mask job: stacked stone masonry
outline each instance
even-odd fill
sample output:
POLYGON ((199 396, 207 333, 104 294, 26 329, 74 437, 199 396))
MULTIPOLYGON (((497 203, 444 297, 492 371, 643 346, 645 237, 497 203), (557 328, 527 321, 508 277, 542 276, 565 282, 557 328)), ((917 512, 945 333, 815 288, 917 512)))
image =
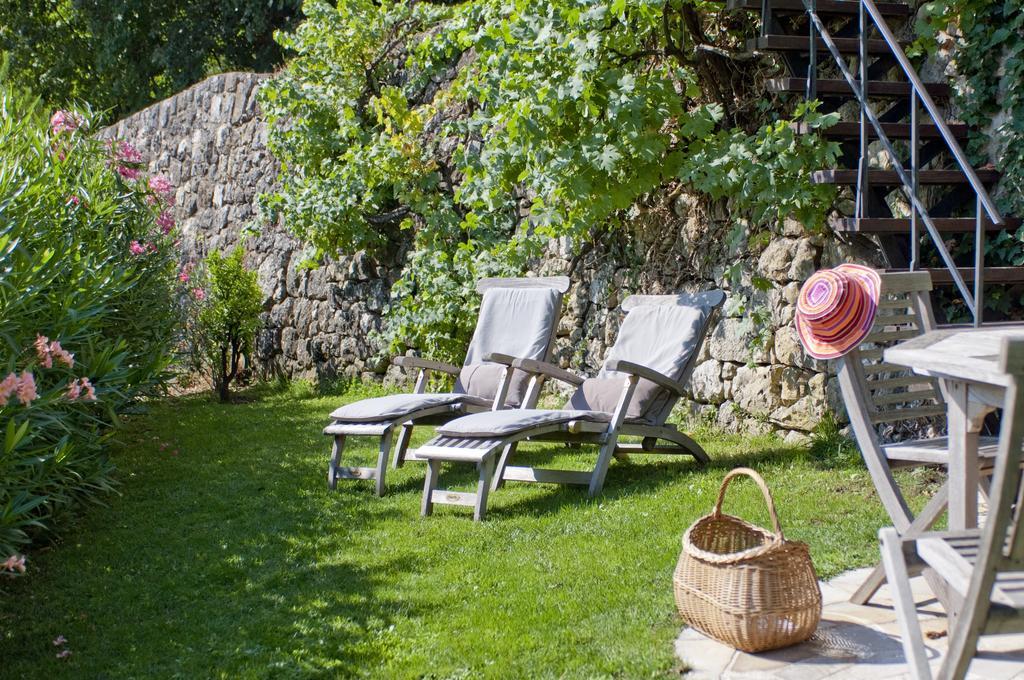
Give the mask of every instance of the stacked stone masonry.
MULTIPOLYGON (((401 262, 377 262, 359 252, 311 270, 302 266, 309 254, 281 225, 259 224, 258 195, 274 189, 279 167, 267 148, 267 130, 260 118, 255 95, 264 74, 230 73, 215 76, 104 129, 102 136, 132 141, 149 161, 149 173, 167 175, 177 188, 175 217, 181 228, 184 257, 196 260, 212 250, 224 251, 242 243, 249 265, 258 271, 265 311, 254 362, 263 373, 296 378, 330 379, 341 377, 379 380, 400 378, 375 340, 401 262)), ((800 283, 819 267, 846 261, 873 262, 874 250, 867 245, 842 243, 832 236, 808 234, 796 222, 787 222, 767 245, 746 262, 743 269, 772 284, 766 292, 749 277, 730 296, 744 295, 767 319, 767 328, 756 328, 741 310, 723 314, 703 349, 691 381, 690 414, 732 431, 781 430, 797 440, 813 429, 827 411, 844 420, 835 378, 825 363, 809 359, 801 349, 793 325, 793 309, 800 283)), ((720 286, 730 261, 722 235, 730 223, 727 204, 708 209, 686 193, 668 195, 637 212, 629 234, 591 248, 584 256, 573 257, 568 243, 554 243, 533 270, 540 275, 569 274, 573 281, 559 331, 556 358, 561 365, 587 374, 598 370, 608 347, 613 343, 620 318, 618 307, 625 292, 663 293, 720 286)))

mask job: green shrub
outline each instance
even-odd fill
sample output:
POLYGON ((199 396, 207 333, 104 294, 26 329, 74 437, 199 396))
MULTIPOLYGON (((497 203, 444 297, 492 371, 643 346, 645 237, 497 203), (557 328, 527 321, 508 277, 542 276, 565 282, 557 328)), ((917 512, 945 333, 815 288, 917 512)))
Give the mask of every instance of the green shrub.
POLYGON ((145 178, 137 150, 121 141, 105 142, 89 134, 90 115, 60 110, 50 118, 37 99, 10 86, 0 70, 0 388, 0 558, 30 541, 29 529, 51 530, 59 515, 112 489, 112 465, 102 447, 119 417, 136 398, 159 387, 168 378, 177 321, 173 221, 166 210, 172 190, 165 177, 145 178))
POLYGON ((256 272, 247 270, 243 262, 243 249, 237 246, 227 258, 214 251, 204 260, 206 284, 205 289, 197 288, 193 297, 197 300, 198 312, 192 338, 193 352, 197 367, 209 371, 215 389, 222 403, 230 400, 230 384, 238 376, 243 355, 250 357, 262 307, 262 294, 258 285, 256 272))

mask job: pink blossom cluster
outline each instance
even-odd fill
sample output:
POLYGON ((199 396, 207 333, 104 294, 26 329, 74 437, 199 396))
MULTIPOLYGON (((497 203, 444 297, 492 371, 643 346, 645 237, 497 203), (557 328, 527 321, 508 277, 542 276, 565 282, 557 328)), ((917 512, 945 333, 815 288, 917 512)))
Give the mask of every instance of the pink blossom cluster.
POLYGON ((62 648, 56 655, 56 658, 61 659, 65 659, 72 655, 71 650, 66 648, 67 641, 66 637, 62 635, 58 635, 52 642, 55 647, 62 648))
POLYGON ((12 395, 16 396, 21 404, 27 406, 38 397, 34 376, 30 371, 24 370, 20 377, 14 372, 9 373, 0 383, 0 408, 7 405, 12 395))
POLYGON ((50 342, 48 337, 37 334, 37 337, 34 344, 40 364, 45 368, 51 368, 53 364, 54 357, 61 363, 70 368, 74 366, 74 355, 63 349, 59 341, 50 342))
POLYGON ((198 301, 203 301, 206 297, 206 293, 201 287, 197 287, 192 290, 192 294, 194 298, 198 301))
POLYGON ((81 126, 83 121, 77 113, 65 110, 56 110, 50 120, 51 133, 58 134, 75 131, 81 126))
POLYGON ((156 220, 156 223, 164 235, 169 234, 175 225, 175 220, 169 211, 164 210, 160 212, 156 220))
POLYGON ((20 573, 25 573, 25 556, 15 554, 9 556, 4 562, 0 562, 0 570, 8 571, 12 573, 16 571, 20 573))
POLYGON ((162 175, 155 175, 148 180, 149 189, 161 200, 168 206, 173 206, 175 202, 174 186, 166 176, 162 175))
POLYGON ((129 250, 132 255, 139 256, 148 253, 155 253, 159 251, 154 243, 142 244, 138 240, 134 240, 130 243, 129 250))
POLYGON ((194 263, 186 263, 184 267, 179 271, 178 278, 181 283, 188 283, 190 280, 191 274, 194 267, 194 263))
POLYGON ((80 198, 76 195, 73 194, 68 197, 67 201, 67 205, 74 207, 78 207, 81 203, 80 198))
POLYGON ((127 180, 137 180, 141 172, 137 166, 142 162, 142 154, 129 142, 115 140, 109 143, 111 152, 114 157, 114 167, 116 172, 122 177, 127 180))
POLYGON ((88 377, 83 377, 79 379, 71 381, 67 386, 66 395, 70 401, 76 401, 80 399, 87 401, 97 401, 95 390, 88 377))

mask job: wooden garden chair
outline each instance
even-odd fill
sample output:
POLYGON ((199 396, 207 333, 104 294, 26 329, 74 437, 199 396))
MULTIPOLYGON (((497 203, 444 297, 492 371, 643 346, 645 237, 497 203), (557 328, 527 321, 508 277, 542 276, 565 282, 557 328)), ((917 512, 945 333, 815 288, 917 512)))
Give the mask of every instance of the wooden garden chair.
POLYGON ((525 372, 511 369, 511 356, 522 356, 537 360, 546 359, 551 351, 561 312, 562 298, 570 285, 567 277, 531 278, 493 278, 479 280, 477 290, 483 295, 477 325, 462 367, 412 356, 396 356, 394 363, 408 370, 418 372, 413 392, 362 400, 336 409, 330 416, 332 421, 322 432, 334 438, 328 473, 328 487, 334 489, 339 479, 375 480, 376 495, 383 495, 387 460, 394 433, 398 430, 393 462, 396 468, 404 463, 414 424, 445 422, 463 415, 505 406, 530 405, 536 402, 523 401, 529 377, 525 372), (349 436, 370 436, 380 438, 376 467, 343 467, 341 461, 346 441, 349 436), (429 374, 435 371, 455 376, 454 390, 443 393, 427 393, 429 374))
POLYGON ((701 446, 666 420, 677 401, 683 394, 701 345, 726 295, 720 290, 689 295, 633 296, 624 299, 622 309, 627 313, 617 338, 598 377, 586 379, 547 363, 519 357, 511 365, 532 375, 523 408, 468 415, 438 427, 438 435, 417 450, 418 457, 429 461, 422 503, 422 515, 430 515, 434 503, 473 506, 476 521, 484 517, 489 489, 503 480, 586 485, 592 497, 601 491, 612 455, 631 453, 676 454, 691 456, 702 464, 709 459, 701 446), (525 440, 592 444, 600 447, 595 465, 591 471, 570 471, 508 465, 518 443, 525 440), (437 489, 442 462, 472 463, 478 467, 479 478, 475 494, 437 489), (555 378, 576 388, 563 410, 531 409, 544 378, 555 378), (620 436, 641 436, 639 443, 619 443, 620 436))
POLYGON ((949 621, 949 647, 938 674, 942 680, 964 678, 975 654, 979 635, 1024 632, 1024 533, 1017 531, 1021 502, 1020 471, 1024 434, 1024 341, 1006 341, 1002 348, 1001 367, 1011 379, 1005 393, 1001 428, 989 499, 989 509, 984 528, 950 532, 926 532, 909 537, 890 527, 880 531, 883 561, 896 607, 905 655, 914 677, 927 680, 932 677, 911 591, 908 566, 928 567, 945 582, 959 604, 949 621))
MULTIPOLYGON (((946 408, 941 385, 936 379, 916 374, 904 367, 884 362, 882 356, 883 348, 920 335, 935 327, 930 298, 932 283, 928 272, 881 273, 881 295, 872 332, 860 345, 839 359, 839 381, 843 399, 857 443, 881 501, 899 535, 912 536, 930 528, 946 508, 948 489, 944 484, 916 517, 910 509, 893 473, 894 469, 912 466, 946 466, 948 462, 948 441, 946 436, 884 444, 876 431, 876 426, 945 416, 946 408)), ((880 563, 851 598, 851 602, 862 604, 867 603, 886 579, 883 567, 880 563)), ((989 468, 998 444, 995 438, 980 438, 979 453, 984 468, 989 468)), ((930 574, 929 581, 934 587, 939 585, 930 574)))

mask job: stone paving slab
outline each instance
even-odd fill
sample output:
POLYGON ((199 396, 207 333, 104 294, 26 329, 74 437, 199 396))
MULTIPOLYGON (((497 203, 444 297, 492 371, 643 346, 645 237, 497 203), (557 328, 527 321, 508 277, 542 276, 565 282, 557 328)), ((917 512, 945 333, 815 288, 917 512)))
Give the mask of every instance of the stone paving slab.
MULTIPOLYGON (((822 621, 815 635, 807 642, 784 649, 758 654, 739 652, 690 628, 684 629, 676 641, 676 654, 691 669, 684 677, 688 680, 861 680, 911 680, 904 661, 895 614, 887 587, 883 587, 868 606, 849 604, 849 598, 869 573, 869 568, 845 573, 821 585, 824 605, 822 621)), ((979 653, 972 664, 968 678, 980 680, 1024 680, 1024 634, 989 636, 982 639, 979 653)), ((921 616, 921 629, 927 633, 945 633, 947 620, 921 577, 911 580, 921 616)), ((934 639, 926 638, 929 656, 936 671, 949 639, 943 635, 934 639)))

